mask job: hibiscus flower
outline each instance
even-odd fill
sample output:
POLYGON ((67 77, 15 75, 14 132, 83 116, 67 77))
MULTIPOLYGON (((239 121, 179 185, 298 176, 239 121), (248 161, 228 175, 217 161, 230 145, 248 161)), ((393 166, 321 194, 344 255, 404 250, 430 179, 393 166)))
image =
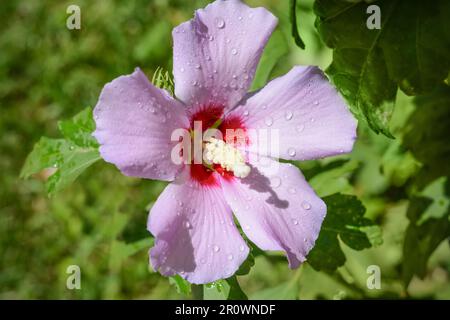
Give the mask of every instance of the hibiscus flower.
MULTIPOLYGON (((242 236, 233 217, 233 213, 247 238, 262 250, 277 250, 286 252, 290 268, 296 268, 303 262, 318 236, 326 211, 326 205, 308 184, 299 169, 288 163, 277 163, 278 157, 289 160, 309 160, 350 152, 356 138, 356 121, 348 110, 342 98, 329 82, 321 70, 313 66, 296 66, 284 76, 274 79, 256 93, 248 93, 259 60, 266 43, 277 24, 277 18, 264 8, 251 8, 238 0, 218 0, 203 9, 197 10, 193 19, 178 26, 173 30, 173 69, 176 99, 167 92, 152 85, 140 69, 136 69, 131 75, 118 77, 104 87, 94 111, 96 126, 95 136, 99 142, 101 157, 118 167, 123 174, 141 178, 171 181, 151 208, 147 228, 155 238, 155 245, 150 251, 150 263, 165 276, 178 274, 192 283, 203 284, 233 275, 249 254, 249 246, 242 236), (203 131, 208 128, 215 128, 223 133, 223 138, 203 141, 207 156, 198 163, 174 161, 173 154, 180 142, 172 136, 176 130, 183 129, 192 132, 196 123, 200 123, 203 131), (240 145, 229 143, 228 130, 241 130, 245 136, 245 143, 240 145), (265 135, 254 137, 249 133, 263 130, 276 131, 280 139, 270 139, 265 135), (268 144, 270 148, 259 148, 268 144)), ((181 149, 178 155, 191 158, 189 150, 181 149)))

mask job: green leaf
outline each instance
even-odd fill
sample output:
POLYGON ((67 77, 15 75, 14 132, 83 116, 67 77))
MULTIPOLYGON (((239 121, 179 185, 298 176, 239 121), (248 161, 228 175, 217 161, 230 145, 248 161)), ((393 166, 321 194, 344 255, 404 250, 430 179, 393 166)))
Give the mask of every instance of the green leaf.
POLYGON ((219 280, 209 284, 204 285, 204 300, 246 300, 248 299, 246 295, 242 290, 237 280, 236 275, 224 280, 219 280))
POLYGON ((361 250, 382 244, 381 229, 368 219, 364 218, 365 208, 355 196, 336 194, 323 198, 327 206, 327 214, 325 218, 318 238, 314 247, 308 255, 308 263, 316 270, 321 271, 332 272, 345 263, 346 259, 339 243, 339 239, 351 248, 357 250, 361 250))
POLYGON ((176 276, 169 277, 169 283, 175 286, 176 289, 178 293, 188 296, 191 292, 191 285, 188 281, 184 279, 180 276, 178 275, 174 275, 176 276))
POLYGON ((152 84, 159 88, 166 90, 172 94, 170 95, 174 95, 174 83, 170 73, 168 71, 158 67, 155 72, 152 78, 152 84))
POLYGON ((450 8, 450 2, 443 0, 430 2, 403 0, 382 0, 373 2, 381 9, 381 29, 368 29, 365 24, 369 16, 366 12, 368 4, 364 2, 353 3, 336 0, 317 0, 314 8, 317 16, 316 26, 326 45, 333 49, 333 61, 327 71, 334 83, 349 103, 354 113, 361 119, 366 120, 372 129, 377 133, 381 132, 387 136, 392 137, 388 125, 394 106, 394 102, 398 86, 409 95, 421 94, 428 91, 444 81, 450 69, 450 46, 449 21, 446 15, 450 8))
POLYGON ((285 38, 283 34, 280 30, 275 30, 268 42, 265 48, 257 69, 255 76, 253 80, 251 90, 255 90, 260 88, 264 86, 270 78, 271 73, 278 61, 284 56, 288 53, 288 45, 285 38))
POLYGON ((428 259, 441 242, 450 237, 450 215, 449 196, 450 186, 448 177, 442 177, 433 182, 418 195, 412 198, 409 205, 407 213, 410 223, 406 232, 403 250, 402 273, 403 283, 407 286, 415 274, 421 278, 425 278, 428 259))
POLYGON ((318 173, 312 178, 308 181, 318 195, 321 197, 327 196, 336 193, 349 193, 354 189, 349 182, 349 177, 358 167, 358 162, 354 160, 346 162, 342 165, 332 169, 318 173))
POLYGON ((251 250, 247 258, 241 265, 236 273, 236 275, 242 276, 248 274, 255 263, 254 257, 252 253, 252 251, 251 250))
POLYGON ((46 137, 42 137, 28 156, 22 169, 20 176, 23 178, 27 178, 48 168, 46 175, 47 177, 46 185, 47 193, 51 195, 57 191, 61 190, 71 183, 87 168, 100 159, 96 141, 91 137, 91 133, 94 128, 92 118, 92 113, 89 107, 69 120, 60 122, 59 125, 61 132, 67 139, 51 139, 46 137))
POLYGON ((95 149, 87 149, 71 146, 69 146, 69 153, 62 149, 60 152, 61 157, 61 161, 57 162, 56 167, 57 171, 49 177, 46 183, 47 191, 48 194, 52 194, 63 189, 73 182, 80 174, 95 162, 101 159, 99 152, 95 149))
POLYGON ((297 46, 301 48, 301 49, 305 49, 305 45, 299 34, 298 30, 297 21, 297 10, 296 6, 297 2, 296 0, 290 0, 290 13, 291 29, 291 33, 297 46))
POLYGON ((450 117, 450 88, 444 85, 436 89, 433 93, 416 98, 415 103, 417 107, 409 119, 403 141, 403 145, 412 152, 415 158, 423 164, 416 181, 420 189, 441 176, 450 176, 450 148, 449 139, 450 117))
POLYGON ((388 148, 384 154, 381 161, 381 169, 383 173, 391 182, 395 186, 399 187, 405 184, 408 179, 415 174, 416 174, 420 166, 420 164, 414 157, 411 152, 407 151, 401 144, 399 140, 395 140, 388 148))
POLYGON ((81 147, 90 147, 94 148, 98 147, 98 143, 91 133, 95 130, 95 123, 93 119, 92 108, 87 108, 82 111, 69 120, 59 121, 58 126, 60 131, 64 137, 68 140, 81 147))

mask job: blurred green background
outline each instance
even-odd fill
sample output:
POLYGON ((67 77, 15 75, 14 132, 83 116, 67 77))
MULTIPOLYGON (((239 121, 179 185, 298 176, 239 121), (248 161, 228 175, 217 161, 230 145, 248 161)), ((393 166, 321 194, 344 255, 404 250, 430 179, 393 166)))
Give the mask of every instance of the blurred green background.
MULTIPOLYGON (((73 116, 87 106, 94 106, 103 85, 119 75, 130 73, 139 65, 150 79, 157 66, 171 71, 172 59, 171 28, 191 18, 195 8, 204 7, 209 1, 155 0, 117 1, 30 1, 8 0, 0 3, 0 111, 0 299, 106 299, 170 299, 185 298, 163 277, 149 269, 147 251, 151 243, 146 227, 148 211, 166 183, 124 177, 114 166, 100 162, 90 168, 70 187, 50 198, 46 195, 43 182, 49 174, 45 171, 29 180, 19 180, 19 173, 27 155, 41 136, 58 137, 56 121, 73 116), (67 290, 66 285, 66 268, 73 263, 81 267, 81 290, 67 290), (81 30, 67 30, 66 25, 66 9, 71 3, 81 7, 81 30), (128 244, 140 241, 131 254, 124 254, 128 244)), ((346 186, 346 192, 357 195, 368 209, 366 215, 382 226, 384 243, 376 248, 356 252, 343 246, 347 263, 334 274, 318 273, 305 263, 301 271, 289 270, 286 261, 275 254, 259 255, 249 275, 239 278, 243 290, 252 298, 317 298, 338 299, 373 297, 450 299, 450 249, 447 241, 443 242, 431 256, 424 279, 414 278, 406 289, 402 285, 400 270, 404 237, 408 221, 406 213, 408 205, 406 182, 416 173, 419 166, 410 153, 400 147, 404 126, 415 107, 411 99, 399 93, 391 128, 398 139, 394 140, 371 133, 364 123, 360 124, 358 141, 353 154, 338 159, 350 160, 353 170, 337 174, 346 186), (370 290, 366 288, 367 265, 380 265, 382 274, 382 290, 370 290)), ((279 40, 288 45, 278 53, 280 57, 270 77, 282 74, 296 64, 315 64, 325 68, 331 63, 331 51, 322 44, 315 30, 311 1, 299 1, 299 29, 307 48, 303 51, 296 47, 290 36, 288 1, 251 1, 248 5, 268 7, 280 20, 275 48, 279 48, 279 40)), ((300 165, 307 174, 337 159, 307 162, 300 165)))

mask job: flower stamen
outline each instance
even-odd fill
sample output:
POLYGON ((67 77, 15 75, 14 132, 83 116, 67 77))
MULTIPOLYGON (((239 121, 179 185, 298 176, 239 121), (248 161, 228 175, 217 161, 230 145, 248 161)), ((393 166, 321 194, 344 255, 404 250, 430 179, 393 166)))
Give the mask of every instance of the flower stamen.
POLYGON ((203 157, 204 161, 209 164, 218 164, 224 169, 233 173, 236 177, 240 178, 244 178, 248 176, 250 172, 250 166, 246 165, 245 159, 241 152, 237 149, 221 140, 214 138, 210 138, 208 142, 206 142, 205 147, 205 151, 203 157))

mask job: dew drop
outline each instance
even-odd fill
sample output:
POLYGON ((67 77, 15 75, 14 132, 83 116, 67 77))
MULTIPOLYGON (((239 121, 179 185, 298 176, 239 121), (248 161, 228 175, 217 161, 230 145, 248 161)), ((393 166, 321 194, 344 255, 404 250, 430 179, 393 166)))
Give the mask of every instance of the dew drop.
POLYGON ((286 111, 285 115, 285 119, 288 121, 292 119, 293 115, 294 114, 290 111, 286 111))
POLYGON ((288 190, 289 193, 294 194, 296 193, 296 189, 294 187, 290 187, 288 190))
POLYGON ((266 105, 262 105, 261 107, 264 111, 267 107, 266 105))
POLYGON ((184 68, 180 68, 180 72, 182 72, 182 73, 186 70, 184 68))
POLYGON ((266 117, 264 121, 267 126, 271 126, 273 123, 273 119, 270 117, 266 117))
POLYGON ((201 66, 198 64, 196 64, 195 67, 197 69, 201 69, 201 66))
POLYGON ((246 248, 242 245, 241 246, 240 244, 239 249, 242 253, 245 249, 246 248))
POLYGON ((246 109, 243 113, 244 116, 248 116, 249 115, 249 111, 247 110, 246 109))
POLYGON ((208 41, 214 41, 214 36, 212 35, 210 35, 208 39, 210 40, 208 41))
POLYGON ((276 188, 280 186, 282 181, 280 180, 282 179, 277 176, 275 176, 270 179, 270 185, 274 188, 276 188))
POLYGON ((232 54, 235 55, 239 52, 238 51, 236 48, 233 48, 231 51, 232 54))
POLYGON ((316 101, 315 100, 313 104, 317 106, 319 103, 317 100, 316 101))
POLYGON ((188 230, 191 226, 192 225, 188 222, 187 223, 186 221, 185 226, 188 230))
POLYGON ((309 202, 305 201, 303 201, 302 204, 302 208, 306 210, 310 210, 311 208, 311 204, 309 202))
POLYGON ((243 17, 242 19, 242 16, 239 16, 238 19, 240 21, 242 21, 243 17))
POLYGON ((219 252, 220 250, 219 246, 215 245, 213 247, 213 251, 215 252, 219 252))
POLYGON ((305 126, 302 124, 301 124, 297 126, 296 129, 297 132, 300 133, 304 130, 305 126))
POLYGON ((294 225, 298 225, 298 221, 294 219, 293 222, 294 225))
POLYGON ((288 151, 289 156, 294 157, 296 154, 296 150, 293 148, 289 148, 288 151))
POLYGON ((233 260, 233 255, 231 254, 230 253, 227 257, 229 261, 233 260))
POLYGON ((215 20, 217 28, 221 29, 225 27, 225 22, 222 18, 218 17, 215 20))

